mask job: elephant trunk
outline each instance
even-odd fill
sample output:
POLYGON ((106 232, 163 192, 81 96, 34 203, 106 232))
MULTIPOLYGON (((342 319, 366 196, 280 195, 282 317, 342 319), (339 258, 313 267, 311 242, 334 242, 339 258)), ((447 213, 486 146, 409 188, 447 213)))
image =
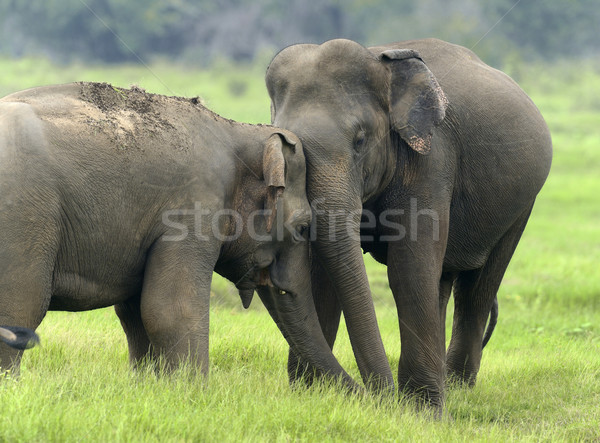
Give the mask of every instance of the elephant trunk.
POLYGON ((355 357, 365 385, 371 390, 378 392, 393 392, 394 384, 393 377, 380 335, 360 245, 360 222, 362 206, 359 201, 351 208, 335 204, 335 200, 331 198, 320 198, 327 203, 327 211, 319 211, 313 207, 317 220, 316 226, 317 236, 315 244, 316 258, 324 267, 336 289, 336 295, 341 305, 355 357))
POLYGON ((328 345, 319 325, 318 319, 310 291, 305 294, 295 294, 283 291, 273 287, 259 286, 257 291, 263 303, 273 318, 294 353, 312 366, 318 375, 323 375, 340 381, 350 392, 359 392, 363 389, 349 376, 336 359, 328 345))

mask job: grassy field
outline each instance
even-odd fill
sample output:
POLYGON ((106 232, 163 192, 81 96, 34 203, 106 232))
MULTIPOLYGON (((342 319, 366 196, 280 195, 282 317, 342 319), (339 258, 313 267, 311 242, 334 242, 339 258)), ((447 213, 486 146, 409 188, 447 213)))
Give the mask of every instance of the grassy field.
MULTIPOLYGON (((318 441, 491 441, 600 440, 600 65, 584 64, 522 67, 511 72, 542 110, 552 131, 555 149, 553 168, 499 293, 500 317, 496 332, 485 351, 477 386, 473 389, 453 389, 448 392, 447 408, 454 420, 430 421, 400 401, 346 396, 328 385, 294 392, 288 388, 285 366, 287 345, 257 298, 249 310, 243 310, 236 292, 228 282, 216 277, 213 287, 210 340, 211 374, 207 385, 183 371, 172 377, 158 378, 149 372, 133 373, 128 368, 126 341, 112 308, 82 313, 50 312, 38 330, 44 345, 25 354, 20 380, 4 379, 0 384, 3 412, 0 416, 0 441, 282 441, 295 440, 318 441)), ((0 96, 26 87, 79 80, 106 81, 124 87, 134 84, 156 93, 202 97, 206 106, 227 117, 253 123, 269 121, 269 102, 262 79, 266 64, 255 67, 235 67, 223 62, 210 71, 200 71, 158 63, 148 68, 133 66, 99 67, 57 67, 41 59, 6 60, 0 60, 0 96)), ((392 368, 397 367, 400 350, 398 326, 385 268, 366 258, 382 334, 392 368)), ((342 365, 359 378, 345 329, 341 330, 335 351, 342 365)))

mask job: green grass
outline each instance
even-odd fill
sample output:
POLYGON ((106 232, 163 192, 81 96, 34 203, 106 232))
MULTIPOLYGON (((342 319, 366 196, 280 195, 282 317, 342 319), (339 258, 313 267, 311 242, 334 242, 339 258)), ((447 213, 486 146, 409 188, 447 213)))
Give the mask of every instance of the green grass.
MULTIPOLYGON (((577 66, 536 66, 519 69, 517 78, 541 109, 551 127, 555 150, 554 165, 499 293, 500 317, 496 331, 485 352, 476 388, 449 390, 446 408, 454 419, 434 423, 402 402, 344 395, 333 387, 320 385, 312 389, 292 391, 288 386, 285 368, 287 345, 257 298, 246 312, 231 284, 217 277, 213 285, 210 340, 211 374, 207 384, 183 370, 173 376, 158 378, 148 372, 132 373, 128 367, 126 341, 112 308, 82 313, 50 312, 39 329, 43 346, 25 353, 20 380, 5 379, 0 384, 3 412, 0 416, 0 441, 238 441, 330 440, 335 441, 577 441, 600 440, 600 134, 600 69, 591 63, 577 66)), ((255 123, 269 121, 269 104, 262 78, 265 66, 238 67, 222 63, 212 71, 197 71, 163 63, 147 68, 132 66, 104 67, 56 67, 41 59, 9 60, 0 60, 0 96, 30 86, 79 80, 107 81, 123 87, 136 84, 152 92, 202 97, 207 106, 227 117, 255 123)), ((397 367, 400 350, 398 326, 385 268, 366 258, 382 335, 392 367, 397 367)), ((355 377, 360 378, 343 325, 334 351, 342 364, 355 377)))

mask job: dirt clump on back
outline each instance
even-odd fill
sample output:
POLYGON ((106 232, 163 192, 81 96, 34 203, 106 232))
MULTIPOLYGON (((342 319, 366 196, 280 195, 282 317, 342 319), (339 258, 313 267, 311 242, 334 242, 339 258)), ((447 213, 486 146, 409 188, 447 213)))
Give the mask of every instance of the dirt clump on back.
POLYGON ((156 94, 147 93, 141 88, 134 86, 130 89, 116 87, 107 83, 93 83, 81 82, 81 98, 86 101, 96 106, 104 112, 112 112, 120 110, 131 110, 143 114, 152 112, 155 104, 160 101, 174 101, 183 102, 191 104, 192 100, 176 97, 168 97, 156 94))
POLYGON ((135 86, 130 89, 119 88, 106 83, 91 83, 84 82, 79 83, 81 100, 90 104, 94 108, 101 112, 102 117, 88 116, 85 123, 106 134, 118 149, 123 150, 134 147, 143 151, 144 140, 148 138, 168 138, 169 144, 180 150, 185 150, 189 148, 190 142, 185 135, 181 133, 178 121, 181 116, 191 112, 210 112, 200 104, 198 99, 189 99, 178 97, 169 97, 161 95, 148 93, 142 89, 135 86))

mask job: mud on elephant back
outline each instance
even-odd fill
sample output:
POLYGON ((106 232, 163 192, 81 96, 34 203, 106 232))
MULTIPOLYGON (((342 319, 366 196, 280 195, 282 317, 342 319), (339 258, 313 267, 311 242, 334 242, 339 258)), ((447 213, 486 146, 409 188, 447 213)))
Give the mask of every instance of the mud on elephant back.
MULTIPOLYGON (((270 126, 241 124, 219 117, 193 100, 149 94, 137 88, 129 90, 98 83, 77 83, 30 89, 0 99, 0 227, 0 324, 16 324, 36 329, 48 310, 84 311, 114 305, 127 337, 131 364, 162 359, 170 370, 185 360, 205 374, 208 369, 209 301, 213 270, 237 284, 244 306, 248 306, 256 289, 292 349, 315 367, 319 373, 338 378, 350 389, 358 388, 333 356, 320 329, 311 294, 306 232, 312 216, 305 191, 305 160, 301 143, 293 133, 270 126)), ((0 344, 0 368, 18 368, 22 352, 0 344)))
MULTIPOLYGON (((398 389, 431 406, 438 414, 443 410, 446 376, 473 385, 479 369, 487 319, 495 323, 498 288, 550 168, 552 153, 551 139, 546 123, 529 97, 507 75, 486 65, 471 50, 435 39, 414 40, 367 48, 353 41, 339 39, 318 45, 304 44, 289 46, 274 57, 265 76, 271 100, 272 124, 292 130, 303 142, 307 164, 307 189, 314 217, 313 295, 324 335, 332 348, 343 310, 351 342, 363 380, 374 390, 391 389, 394 381, 380 336, 361 250, 368 252, 387 267, 389 283, 397 306, 402 350, 398 367, 398 389), (445 333, 446 305, 453 290, 455 304, 451 342, 447 353, 445 333)), ((288 367, 292 381, 302 377, 306 363, 291 350, 288 367)))

